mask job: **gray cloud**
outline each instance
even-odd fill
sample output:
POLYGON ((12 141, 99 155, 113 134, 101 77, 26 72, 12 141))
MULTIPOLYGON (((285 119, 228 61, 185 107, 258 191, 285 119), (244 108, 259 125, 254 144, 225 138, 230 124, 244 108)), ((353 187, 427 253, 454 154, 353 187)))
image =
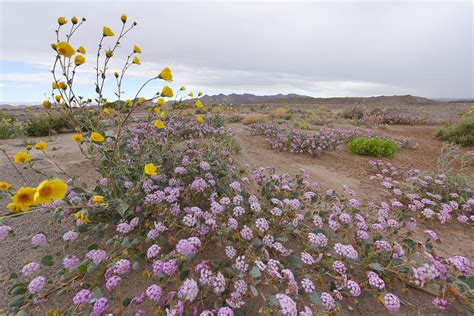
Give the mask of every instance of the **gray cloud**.
MULTIPOLYGON (((49 64, 51 51, 44 43, 53 42, 56 16, 85 16, 88 20, 80 36, 86 48, 95 46, 100 36, 101 27, 106 24, 117 30, 120 25, 119 16, 125 11, 130 19, 138 21, 138 28, 122 43, 125 48, 137 43, 142 47, 144 67, 136 72, 137 76, 150 74, 165 65, 173 66, 177 77, 192 86, 207 88, 210 92, 301 93, 317 96, 336 96, 412 94, 430 97, 474 97, 473 24, 473 5, 471 1, 428 2, 424 1, 330 2, 194 2, 88 1, 84 2, 10 1, 1 0, 1 34, 0 43, 2 60, 24 60, 30 63, 43 66, 49 64)), ((125 57, 126 50, 116 57, 125 57)))

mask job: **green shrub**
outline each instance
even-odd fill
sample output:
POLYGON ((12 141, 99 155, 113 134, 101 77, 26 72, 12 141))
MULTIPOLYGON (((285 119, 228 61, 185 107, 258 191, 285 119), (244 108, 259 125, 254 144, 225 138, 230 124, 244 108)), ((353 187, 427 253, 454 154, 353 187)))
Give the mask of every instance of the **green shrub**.
POLYGON ((6 139, 11 138, 17 135, 20 130, 21 132, 21 126, 14 121, 9 119, 3 118, 5 119, 0 119, 0 139, 6 139))
POLYGON ((452 142, 457 144, 461 146, 474 146, 474 118, 469 118, 471 119, 466 119, 459 122, 442 128, 437 132, 435 136, 440 139, 446 141, 452 142))
POLYGON ((348 144, 348 148, 351 153, 376 157, 391 157, 395 154, 398 149, 394 141, 375 138, 366 138, 355 138, 351 140, 348 144))
POLYGON ((302 121, 298 123, 297 126, 300 129, 305 130, 309 130, 310 128, 309 123, 306 121, 302 121))
POLYGON ((21 122, 17 121, 13 116, 8 114, 3 111, 0 111, 0 139, 5 139, 12 138, 18 135, 22 134, 22 129, 21 122))
POLYGON ((49 116, 34 117, 26 121, 25 122, 25 131, 28 136, 46 136, 58 134, 61 129, 69 127, 66 121, 62 116, 55 116, 47 115, 49 116))
POLYGON ((215 114, 209 118, 208 123, 211 126, 215 128, 219 128, 224 126, 225 124, 225 120, 224 116, 223 116, 219 114, 215 114))

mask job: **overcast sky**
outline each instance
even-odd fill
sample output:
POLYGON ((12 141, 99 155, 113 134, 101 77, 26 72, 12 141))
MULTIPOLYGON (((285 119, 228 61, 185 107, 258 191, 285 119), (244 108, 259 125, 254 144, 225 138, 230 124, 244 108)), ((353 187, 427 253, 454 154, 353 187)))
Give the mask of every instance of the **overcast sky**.
MULTIPOLYGON (((55 56, 49 45, 55 40, 56 17, 63 16, 87 17, 87 21, 71 41, 74 47, 81 45, 86 47, 87 64, 83 66, 78 76, 78 88, 83 95, 93 96, 94 90, 92 79, 94 52, 101 35, 102 26, 107 25, 117 32, 121 26, 120 15, 127 12, 129 20, 137 21, 138 25, 122 43, 122 49, 115 55, 111 70, 117 70, 135 43, 142 48, 142 65, 133 68, 125 87, 126 93, 131 94, 141 82, 158 73, 163 66, 168 66, 174 71, 175 83, 209 94, 226 93, 253 93, 258 94, 297 93, 320 97, 410 94, 428 97, 474 97, 473 1, 375 1, 371 2, 353 1, 304 1, 227 2, 179 1, 43 1, 0 0, 1 21, 0 38, 0 102, 27 101, 41 101, 49 91, 51 76, 48 70, 55 56)), ((112 45, 112 40, 105 43, 105 47, 112 45)), ((152 86, 148 92, 160 87, 152 86)))

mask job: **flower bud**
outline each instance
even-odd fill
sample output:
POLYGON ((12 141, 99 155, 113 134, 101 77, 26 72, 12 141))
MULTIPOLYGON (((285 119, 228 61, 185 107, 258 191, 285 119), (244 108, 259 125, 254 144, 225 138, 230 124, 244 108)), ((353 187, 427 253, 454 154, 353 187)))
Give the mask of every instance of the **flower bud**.
POLYGON ((67 23, 67 19, 64 17, 59 17, 57 20, 57 21, 59 25, 63 25, 67 23))
POLYGON ((127 15, 126 14, 122 14, 121 19, 122 22, 125 23, 126 23, 127 19, 127 15))
POLYGON ((74 25, 78 23, 78 20, 76 16, 73 16, 71 19, 71 21, 74 25))

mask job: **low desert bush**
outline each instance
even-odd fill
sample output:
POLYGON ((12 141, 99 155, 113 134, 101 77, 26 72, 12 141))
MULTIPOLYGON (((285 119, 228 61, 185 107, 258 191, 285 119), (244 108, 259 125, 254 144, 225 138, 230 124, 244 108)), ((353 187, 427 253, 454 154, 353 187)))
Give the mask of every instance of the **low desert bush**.
POLYGON ((292 115, 286 108, 280 107, 273 111, 272 110, 271 117, 274 118, 283 119, 287 120, 291 119, 292 115))
POLYGON ((247 125, 258 123, 262 123, 266 121, 266 116, 262 114, 258 113, 254 114, 250 114, 245 117, 242 121, 242 124, 247 125))
POLYGON ((440 139, 446 141, 452 142, 459 145, 464 146, 474 146, 474 118, 466 119, 454 124, 446 126, 442 128, 437 132, 435 136, 440 139))
POLYGON ((297 126, 299 129, 308 130, 310 129, 309 123, 306 121, 302 121, 298 123, 297 126))
POLYGON ((224 126, 225 124, 225 120, 224 116, 223 116, 219 114, 215 114, 209 118, 208 123, 211 126, 215 128, 219 128, 224 126))
POLYGON ((394 141, 386 139, 370 138, 355 138, 351 140, 348 144, 348 148, 351 153, 376 157, 392 157, 396 152, 398 148, 394 141))
POLYGON ((364 114, 362 110, 357 108, 346 109, 342 114, 343 118, 352 119, 358 120, 363 118, 364 114))
POLYGON ((243 117, 240 115, 232 115, 228 118, 228 122, 231 123, 238 123, 242 121, 243 117))
POLYGON ((8 116, 4 116, 0 115, 0 139, 8 139, 16 136, 21 134, 22 132, 22 127, 21 122, 16 121, 14 118, 8 116))
POLYGON ((61 116, 48 115, 46 116, 36 116, 32 118, 25 121, 25 131, 28 136, 48 136, 58 134, 61 129, 69 127, 67 121, 61 116))

